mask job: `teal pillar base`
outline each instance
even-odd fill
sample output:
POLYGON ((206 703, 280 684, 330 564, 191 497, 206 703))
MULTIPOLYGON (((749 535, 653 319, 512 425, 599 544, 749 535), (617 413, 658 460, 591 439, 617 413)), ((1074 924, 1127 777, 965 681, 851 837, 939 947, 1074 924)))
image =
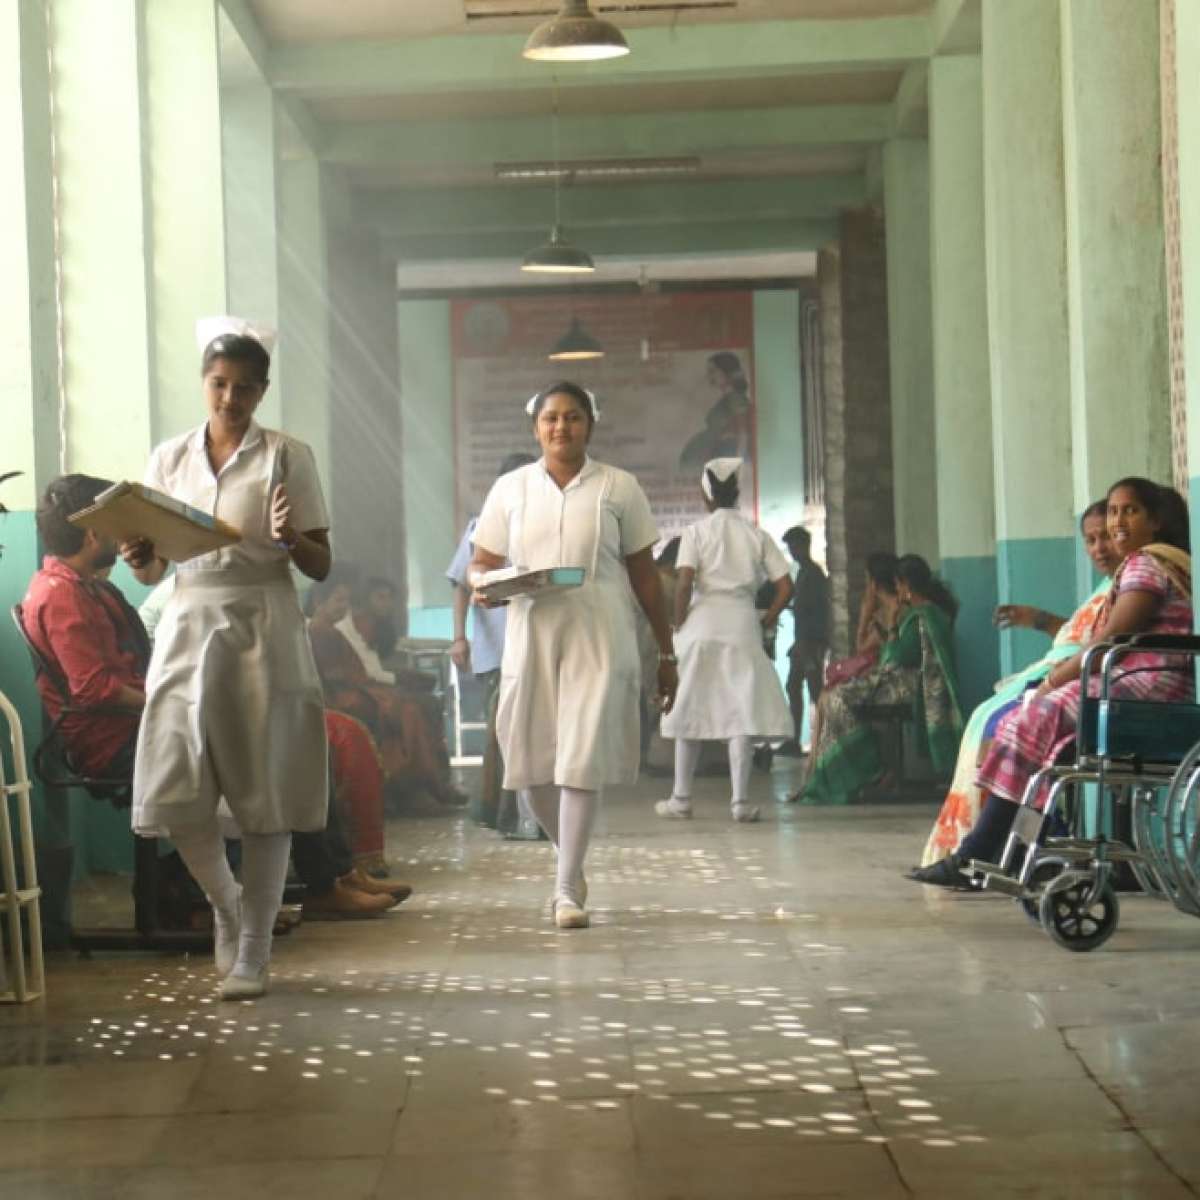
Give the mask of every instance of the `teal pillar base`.
MULTIPOLYGON (((1073 537, 1015 539, 998 542, 997 549, 998 594, 1000 603, 1028 604, 1065 617, 1077 608, 1075 542, 1073 537)), ((1045 635, 1029 630, 1004 631, 1000 636, 1002 674, 1006 675, 1021 669, 1043 655, 1049 646, 1045 635)))
POLYGON ((1000 675, 1000 657, 999 634, 993 623, 993 615, 997 600, 997 563, 994 555, 942 558, 941 574, 958 599, 960 608, 955 624, 955 648, 962 704, 966 714, 992 693, 994 683, 1000 675))

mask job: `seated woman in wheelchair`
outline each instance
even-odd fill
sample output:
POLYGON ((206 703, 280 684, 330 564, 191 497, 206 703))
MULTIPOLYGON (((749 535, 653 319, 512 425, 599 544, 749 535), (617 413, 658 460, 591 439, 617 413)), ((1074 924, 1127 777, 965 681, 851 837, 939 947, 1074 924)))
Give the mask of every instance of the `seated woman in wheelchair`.
MULTIPOLYGON (((1193 627, 1189 526, 1186 505, 1175 490, 1136 477, 1119 480, 1106 494, 1109 536, 1122 560, 1108 597, 1097 640, 1139 633, 1190 635, 1193 627)), ((1002 719, 977 775, 977 785, 987 798, 975 828, 948 858, 910 873, 914 881, 953 888, 973 886, 963 870, 972 859, 996 862, 1029 779, 1044 766, 1052 764, 1074 740, 1080 705, 1080 679, 1083 651, 1056 665, 1025 702, 1002 719)), ((1190 699, 1193 693, 1192 667, 1160 652, 1128 654, 1113 677, 1111 695, 1141 701, 1168 702, 1190 699)))
POLYGON ((1024 627, 1041 631, 1054 639, 1044 656, 996 684, 994 693, 974 709, 964 730, 950 787, 930 833, 919 866, 927 868, 954 851, 976 823, 985 798, 975 783, 978 768, 1003 717, 1020 704, 1025 693, 1043 681, 1053 666, 1077 653, 1103 624, 1108 591, 1121 560, 1109 536, 1107 524, 1107 500, 1098 500, 1088 507, 1080 520, 1080 532, 1086 554, 1103 579, 1087 600, 1067 619, 1027 605, 1002 605, 996 609, 995 622, 1003 628, 1024 627))

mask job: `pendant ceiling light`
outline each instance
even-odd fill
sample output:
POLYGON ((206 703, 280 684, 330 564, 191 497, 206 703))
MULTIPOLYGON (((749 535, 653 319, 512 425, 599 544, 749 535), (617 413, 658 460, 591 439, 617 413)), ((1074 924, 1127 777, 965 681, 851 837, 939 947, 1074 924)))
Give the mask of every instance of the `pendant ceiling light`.
MULTIPOLYGON (((574 246, 566 239, 561 223, 561 193, 562 172, 556 171, 553 177, 554 207, 554 220, 549 241, 526 255, 520 269, 528 273, 565 274, 591 274, 596 268, 591 256, 585 251, 574 246)), ((552 133, 554 162, 557 167, 559 156, 558 100, 556 82, 554 93, 552 116, 552 133)))
POLYGON ((612 23, 599 19, 592 13, 587 0, 563 0, 561 10, 555 17, 536 28, 530 36, 522 52, 524 57, 537 61, 570 62, 592 61, 620 57, 629 53, 630 49, 620 30, 612 23))
POLYGON ((548 359, 555 362, 592 360, 604 357, 605 352, 601 344, 584 329, 578 317, 572 317, 568 330, 548 355, 548 359))

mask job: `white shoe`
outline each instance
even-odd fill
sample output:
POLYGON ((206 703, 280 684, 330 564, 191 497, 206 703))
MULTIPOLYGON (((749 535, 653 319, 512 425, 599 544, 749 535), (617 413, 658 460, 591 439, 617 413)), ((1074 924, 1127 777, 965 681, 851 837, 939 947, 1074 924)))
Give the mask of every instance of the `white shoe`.
POLYGON ((221 982, 219 993, 221 1000, 244 1000, 258 998, 266 993, 269 981, 269 966, 264 966, 258 972, 250 968, 243 968, 243 972, 233 971, 221 982))
POLYGON ((587 928, 590 923, 590 917, 587 911, 579 903, 567 896, 558 896, 554 902, 554 920, 557 927, 561 929, 574 929, 587 928))
POLYGON ((731 810, 733 821, 741 823, 748 823, 757 822, 760 818, 760 811, 759 807, 744 803, 739 804, 733 804, 731 810))
POLYGON ((228 924, 222 921, 214 909, 213 922, 215 972, 223 979, 231 973, 236 962, 239 948, 241 919, 241 887, 237 891, 237 903, 235 920, 228 924))
POLYGON ((693 814, 690 802, 684 802, 672 797, 666 800, 655 802, 655 811, 658 816, 666 818, 685 819, 691 819, 693 814))

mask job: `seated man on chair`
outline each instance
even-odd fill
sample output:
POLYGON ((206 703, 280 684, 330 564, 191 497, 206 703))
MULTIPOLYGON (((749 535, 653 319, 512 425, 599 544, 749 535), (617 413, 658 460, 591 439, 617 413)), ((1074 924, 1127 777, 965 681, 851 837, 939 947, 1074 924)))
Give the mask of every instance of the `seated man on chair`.
MULTIPOLYGON (((39 571, 33 576, 22 606, 22 620, 28 639, 65 680, 72 705, 101 712, 69 714, 59 728, 60 742, 75 772, 89 777, 116 780, 131 779, 140 714, 145 704, 145 678, 150 656, 149 640, 139 619, 117 588, 101 577, 113 565, 119 552, 114 539, 69 523, 68 516, 90 505, 111 482, 80 473, 55 478, 48 486, 36 513, 37 530, 47 554, 39 571)), ((63 700, 52 682, 40 675, 37 682, 44 707, 53 721, 60 715, 63 700)))

